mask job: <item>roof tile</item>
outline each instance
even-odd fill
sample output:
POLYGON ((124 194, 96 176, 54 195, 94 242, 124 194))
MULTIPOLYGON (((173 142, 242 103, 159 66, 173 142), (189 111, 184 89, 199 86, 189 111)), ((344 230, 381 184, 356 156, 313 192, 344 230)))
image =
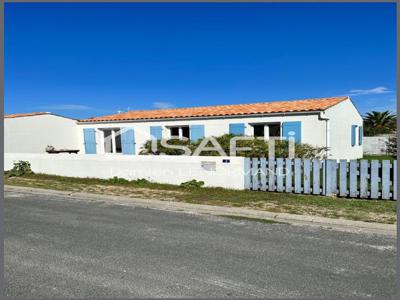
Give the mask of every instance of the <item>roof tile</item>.
POLYGON ((130 111, 122 113, 80 120, 79 122, 110 122, 117 121, 140 120, 163 119, 188 118, 199 117, 227 116, 234 115, 246 115, 272 113, 318 111, 322 111, 349 98, 345 97, 317 98, 297 100, 287 101, 271 102, 253 103, 249 104, 229 105, 199 107, 170 109, 130 111))

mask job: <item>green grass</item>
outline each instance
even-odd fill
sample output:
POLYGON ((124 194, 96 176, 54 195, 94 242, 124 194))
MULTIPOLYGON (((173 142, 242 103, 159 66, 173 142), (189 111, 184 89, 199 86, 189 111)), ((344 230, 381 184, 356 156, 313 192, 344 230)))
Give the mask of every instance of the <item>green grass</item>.
POLYGON ((220 217, 228 218, 236 220, 240 220, 257 222, 261 223, 270 224, 284 224, 289 225, 288 223, 275 221, 274 220, 257 218, 248 217, 231 215, 217 215, 220 217))
POLYGON ((390 155, 363 155, 363 158, 361 159, 370 160, 388 160, 392 161, 396 158, 390 155))
POLYGON ((242 191, 219 188, 190 188, 167 184, 152 183, 146 180, 127 181, 114 178, 109 180, 89 178, 77 178, 38 174, 32 174, 21 177, 9 177, 6 172, 4 180, 6 185, 33 187, 57 190, 63 190, 77 192, 84 192, 122 196, 145 198, 201 204, 237 207, 244 207, 272 212, 298 214, 313 215, 334 218, 339 218, 371 222, 392 223, 396 222, 396 201, 349 199, 332 197, 271 192, 253 191, 242 191))

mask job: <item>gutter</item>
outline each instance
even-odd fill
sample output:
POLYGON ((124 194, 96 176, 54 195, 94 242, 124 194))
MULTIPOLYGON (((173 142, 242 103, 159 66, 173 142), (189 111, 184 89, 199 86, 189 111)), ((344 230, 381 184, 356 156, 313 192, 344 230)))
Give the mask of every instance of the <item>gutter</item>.
POLYGON ((194 120, 217 119, 228 119, 241 118, 264 117, 276 116, 297 115, 302 115, 317 114, 322 112, 320 111, 313 111, 309 110, 311 111, 285 112, 269 113, 249 114, 227 115, 206 116, 190 117, 163 118, 143 119, 133 119, 131 120, 127 119, 123 120, 101 121, 77 121, 77 125, 94 124, 101 124, 124 123, 135 123, 169 121, 185 121, 194 120))
POLYGON ((330 119, 325 115, 325 111, 321 111, 319 114, 319 119, 321 120, 325 120, 326 124, 325 141, 325 145, 327 149, 326 152, 326 158, 328 159, 329 154, 330 140, 330 122, 329 124, 330 119))

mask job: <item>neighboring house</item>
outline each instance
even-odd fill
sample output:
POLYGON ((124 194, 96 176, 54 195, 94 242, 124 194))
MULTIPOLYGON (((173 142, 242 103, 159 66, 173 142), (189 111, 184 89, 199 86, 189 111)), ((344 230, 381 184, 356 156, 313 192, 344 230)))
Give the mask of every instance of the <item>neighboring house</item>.
POLYGON ((154 139, 168 138, 172 136, 186 137, 195 140, 210 136, 219 136, 227 133, 268 138, 273 137, 287 138, 293 136, 298 143, 305 143, 329 148, 328 157, 336 159, 354 159, 361 158, 363 154, 362 139, 362 131, 363 119, 348 96, 290 101, 270 102, 247 104, 169 109, 138 111, 132 111, 100 117, 96 117, 78 121, 78 125, 80 136, 80 144, 82 152, 89 154, 102 154, 106 153, 135 155, 139 153, 141 147, 147 140, 154 139))
POLYGON ((45 149, 47 145, 51 145, 58 149, 64 148, 73 149, 80 149, 79 138, 77 127, 77 121, 73 119, 60 116, 45 112, 33 112, 35 113, 15 114, 9 114, 4 116, 4 128, 5 140, 4 153, 46 153, 45 149))

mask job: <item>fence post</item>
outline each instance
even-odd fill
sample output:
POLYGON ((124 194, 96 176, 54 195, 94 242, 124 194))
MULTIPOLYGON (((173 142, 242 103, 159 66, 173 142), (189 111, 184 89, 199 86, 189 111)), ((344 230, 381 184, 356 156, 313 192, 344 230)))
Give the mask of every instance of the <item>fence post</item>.
POLYGON ((370 184, 371 188, 370 197, 372 199, 378 199, 379 197, 379 184, 380 180, 379 173, 379 168, 380 166, 379 161, 375 160, 372 160, 371 163, 370 177, 371 179, 370 184))
POLYGON ((275 159, 272 158, 268 160, 268 175, 269 173, 268 180, 268 190, 271 191, 275 191, 275 176, 276 178, 275 169, 275 159))
POLYGON ((337 194, 337 162, 336 160, 332 160, 328 159, 330 160, 326 160, 325 173, 325 178, 326 182, 325 187, 325 195, 330 196, 337 194))
POLYGON ((391 185, 390 179, 391 165, 389 160, 383 160, 382 163, 382 191, 381 195, 382 199, 390 199, 390 183, 391 185))
POLYGON ((339 195, 345 197, 347 196, 347 160, 340 160, 339 165, 339 195))
POLYGON ((286 158, 285 161, 286 176, 285 191, 288 192, 292 192, 292 159, 286 158))
POLYGON ((314 195, 320 195, 321 191, 320 186, 321 185, 320 178, 320 167, 321 169, 320 161, 318 160, 313 160, 312 162, 313 166, 312 170, 313 180, 313 184, 312 191, 314 195))
POLYGON ((301 183, 302 176, 301 163, 301 159, 297 158, 294 161, 294 171, 295 189, 295 193, 300 193, 302 192, 301 183))
POLYGON ((259 162, 257 158, 253 158, 252 161, 252 189, 254 190, 258 190, 259 186, 259 173, 258 162, 259 162))
POLYGON ((369 164, 367 160, 361 160, 360 163, 360 198, 368 198, 368 180, 369 176, 368 171, 368 164, 369 164))
POLYGON ((246 157, 244 159, 244 188, 247 189, 251 189, 251 163, 250 158, 246 157))
POLYGON ((398 185, 397 178, 397 160, 394 160, 393 163, 393 170, 392 168, 393 176, 393 183, 392 181, 393 187, 393 194, 392 196, 394 200, 397 200, 397 183, 398 185))
POLYGON ((283 177, 284 179, 283 170, 283 162, 284 162, 283 158, 277 158, 277 169, 276 167, 277 173, 277 191, 279 192, 283 192, 283 177))
POLYGON ((310 194, 310 181, 311 167, 311 163, 310 159, 304 159, 303 162, 303 181, 304 179, 303 188, 303 193, 306 194, 310 194))
POLYGON ((357 180, 358 172, 358 164, 357 160, 351 160, 350 163, 350 183, 349 196, 354 198, 358 196, 357 180))
POLYGON ((261 185, 261 189, 262 191, 266 191, 267 189, 267 184, 266 179, 268 175, 267 172, 267 163, 266 158, 261 158, 260 161, 260 169, 261 185))

